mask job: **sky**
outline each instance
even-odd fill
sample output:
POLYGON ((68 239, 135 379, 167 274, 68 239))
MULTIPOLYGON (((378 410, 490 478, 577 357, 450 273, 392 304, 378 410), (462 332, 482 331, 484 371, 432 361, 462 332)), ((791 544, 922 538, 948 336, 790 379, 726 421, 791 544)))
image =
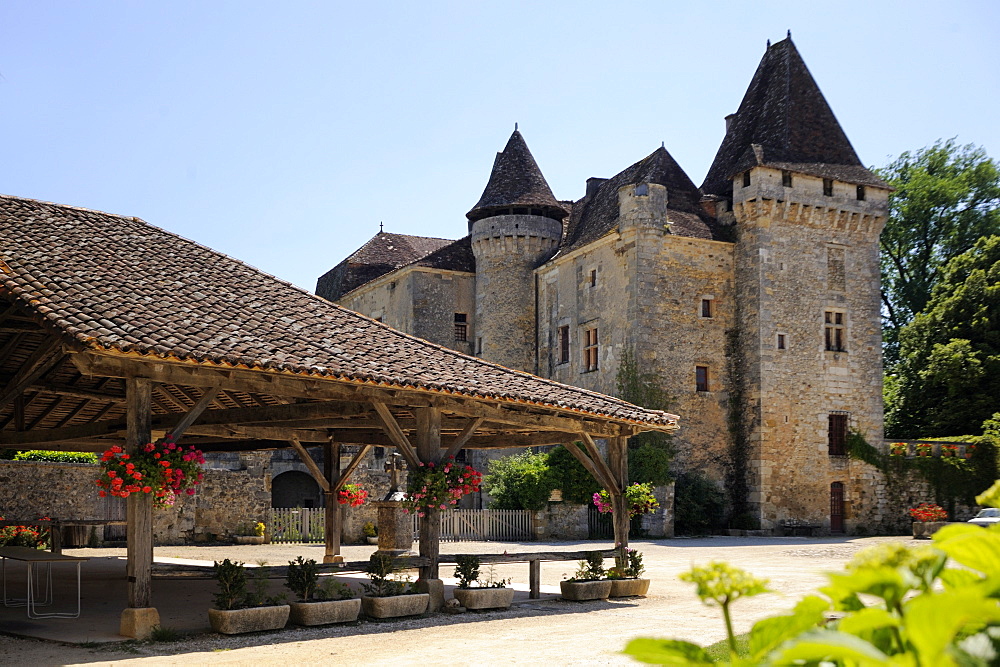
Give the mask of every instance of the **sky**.
POLYGON ((791 37, 865 165, 882 166, 901 153, 952 137, 981 146, 1000 159, 1000 4, 991 0, 938 2, 748 2, 435 1, 409 2, 104 1, 0 0, 0 193, 138 217, 312 291, 317 278, 380 231, 458 239, 467 232, 466 212, 476 203, 516 122, 557 199, 579 199, 589 176, 610 177, 664 144, 697 185, 701 183, 724 135, 724 116, 736 110, 769 41, 791 37))

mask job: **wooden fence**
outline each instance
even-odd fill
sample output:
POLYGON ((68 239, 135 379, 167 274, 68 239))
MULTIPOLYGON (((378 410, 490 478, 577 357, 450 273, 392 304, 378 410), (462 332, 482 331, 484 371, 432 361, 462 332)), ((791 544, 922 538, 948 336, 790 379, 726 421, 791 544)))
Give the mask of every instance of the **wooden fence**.
MULTIPOLYGON (((441 511, 441 541, 459 542, 464 541, 529 541, 533 539, 531 527, 531 512, 527 510, 491 510, 454 509, 441 511)), ((419 533, 419 517, 413 516, 413 528, 415 538, 419 533)))
POLYGON ((272 508, 269 512, 267 525, 272 543, 324 543, 325 508, 272 508))

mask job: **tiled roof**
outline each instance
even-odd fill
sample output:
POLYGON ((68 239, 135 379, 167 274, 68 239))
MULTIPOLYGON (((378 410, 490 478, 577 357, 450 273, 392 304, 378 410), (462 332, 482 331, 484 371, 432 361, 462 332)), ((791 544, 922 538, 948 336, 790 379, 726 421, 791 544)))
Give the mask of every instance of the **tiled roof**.
POLYGON ((380 232, 360 248, 318 279, 316 293, 321 296, 330 300, 335 300, 362 285, 405 265, 410 264, 452 244, 452 240, 380 232))
POLYGON ((539 168, 519 131, 515 129, 503 151, 497 154, 489 181, 479 201, 467 215, 470 223, 493 214, 499 209, 513 207, 530 207, 542 210, 545 216, 560 220, 569 213, 556 200, 539 168))
POLYGON ((417 266, 474 273, 476 269, 475 258, 471 246, 471 236, 467 236, 452 242, 412 263, 417 266))
POLYGON ((732 188, 731 177, 754 166, 766 166, 859 184, 887 187, 884 183, 863 166, 816 83, 789 37, 769 47, 759 65, 737 112, 732 118, 729 128, 702 187, 709 194, 728 195, 732 188))
POLYGON ((0 195, 0 294, 9 293, 25 308, 39 315, 68 341, 84 349, 107 350, 196 362, 305 374, 347 381, 362 381, 545 406, 642 423, 669 425, 673 417, 661 412, 642 409, 615 398, 546 380, 479 360, 408 335, 343 308, 210 249, 134 218, 0 195))
POLYGON ((665 148, 661 147, 648 156, 597 186, 596 190, 573 205, 563 250, 571 250, 595 241, 617 228, 619 213, 618 189, 626 185, 644 183, 656 183, 666 186, 668 197, 668 218, 672 223, 671 232, 678 235, 711 239, 716 237, 714 230, 717 224, 699 205, 700 193, 697 188, 665 148))

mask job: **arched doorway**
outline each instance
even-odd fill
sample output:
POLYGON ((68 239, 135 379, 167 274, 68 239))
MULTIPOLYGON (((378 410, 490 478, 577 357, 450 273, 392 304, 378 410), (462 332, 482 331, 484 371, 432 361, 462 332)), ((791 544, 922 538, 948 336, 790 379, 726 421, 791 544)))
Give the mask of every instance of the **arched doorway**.
POLYGON ((841 482, 833 482, 830 487, 830 527, 831 533, 844 533, 844 511, 845 507, 844 496, 844 484, 841 482))
POLYGON ((309 474, 299 471, 289 471, 276 476, 272 481, 272 501, 271 506, 275 508, 284 508, 295 507, 310 508, 323 506, 323 495, 318 484, 309 474))

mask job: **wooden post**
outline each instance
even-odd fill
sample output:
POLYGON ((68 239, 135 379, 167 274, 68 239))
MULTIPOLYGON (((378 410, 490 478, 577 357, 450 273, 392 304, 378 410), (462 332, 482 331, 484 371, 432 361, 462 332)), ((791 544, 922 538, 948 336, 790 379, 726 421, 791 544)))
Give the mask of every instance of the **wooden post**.
POLYGON ((609 466, 616 484, 617 489, 608 489, 612 502, 615 547, 625 549, 628 545, 628 538, 630 522, 630 509, 624 497, 624 491, 628 485, 628 461, 627 438, 623 437, 609 438, 607 442, 609 466))
POLYGON ((533 559, 529 561, 529 599, 540 599, 540 589, 541 573, 540 571, 541 559, 533 559))
POLYGON ((332 435, 330 439, 324 446, 324 475, 330 489, 324 492, 325 504, 325 553, 323 563, 335 563, 340 553, 342 526, 340 508, 335 490, 339 481, 340 473, 341 444, 333 441, 332 435))
MULTIPOLYGON (((126 509, 127 531, 127 555, 128 607, 143 608, 151 606, 152 524, 152 494, 135 493, 128 495, 126 509)), ((130 454, 136 454, 146 444, 151 441, 151 381, 145 378, 127 378, 126 383, 127 424, 126 451, 130 454)))
MULTIPOLYGON (((413 410, 416 420, 416 447, 419 460, 426 465, 430 463, 439 464, 441 455, 441 411, 436 408, 417 408, 413 410)), ((435 508, 429 510, 420 522, 419 547, 419 555, 428 559, 428 565, 420 567, 420 579, 439 579, 439 567, 438 563, 441 520, 440 510, 435 508)))

